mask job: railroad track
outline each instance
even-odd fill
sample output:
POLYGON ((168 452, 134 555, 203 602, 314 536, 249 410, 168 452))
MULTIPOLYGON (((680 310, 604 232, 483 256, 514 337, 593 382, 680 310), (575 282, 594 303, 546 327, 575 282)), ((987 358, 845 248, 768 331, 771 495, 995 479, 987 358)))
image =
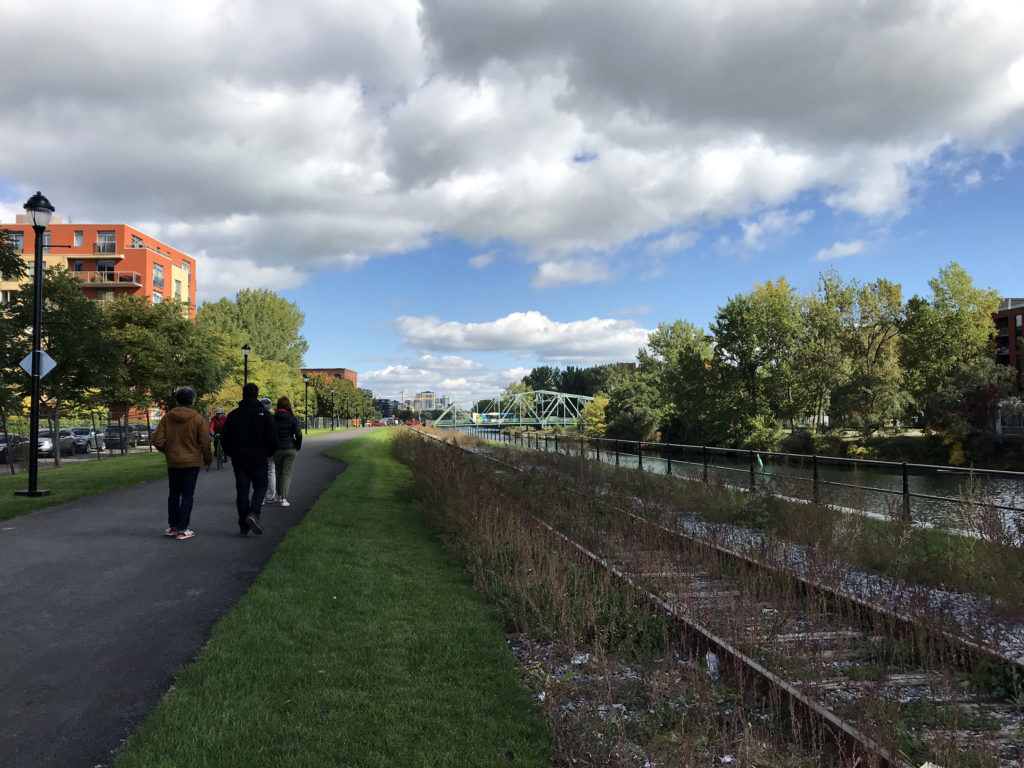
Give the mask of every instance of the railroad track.
MULTIPOLYGON (((947 768, 957 765, 1007 767, 1024 765, 1024 677, 1019 662, 969 640, 943 632, 729 548, 705 541, 634 508, 620 511, 629 523, 598 535, 559 527, 530 512, 530 519, 594 566, 608 570, 650 604, 666 614, 726 676, 759 681, 769 698, 783 703, 808 726, 808 733, 829 733, 843 765, 907 766, 911 756, 942 756, 936 761, 947 768)), ((487 461, 504 472, 524 473, 524 468, 481 450, 455 444, 456 448, 487 461)), ((427 432, 419 432, 436 441, 453 444, 427 432)))

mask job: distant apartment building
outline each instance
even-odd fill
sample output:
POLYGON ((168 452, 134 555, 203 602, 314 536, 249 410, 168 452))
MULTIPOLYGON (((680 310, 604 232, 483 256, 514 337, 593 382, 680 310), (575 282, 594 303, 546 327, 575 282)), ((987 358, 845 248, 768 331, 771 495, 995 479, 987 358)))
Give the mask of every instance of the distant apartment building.
POLYGON ((993 316, 995 327, 996 363, 1013 367, 1017 372, 1018 389, 1024 379, 1024 298, 1002 299, 998 310, 993 316))
MULTIPOLYGON (((188 308, 189 316, 194 318, 196 307, 196 260, 176 249, 126 224, 80 224, 64 223, 61 217, 54 216, 44 233, 43 256, 45 266, 61 266, 81 282, 84 295, 93 300, 108 301, 123 295, 145 296, 155 303, 173 299, 183 302, 188 308)), ((26 215, 18 214, 14 224, 0 224, 0 228, 7 230, 15 248, 27 262, 30 274, 19 281, 0 281, 0 304, 10 300, 12 293, 31 278, 34 267, 35 233, 26 215)))
POLYGON ((392 417, 399 408, 400 404, 398 400, 383 398, 378 398, 374 400, 376 410, 380 412, 382 417, 387 418, 392 417))
POLYGON ((318 374, 319 375, 327 375, 337 379, 345 379, 351 382, 354 387, 358 388, 357 376, 357 372, 346 368, 302 368, 301 372, 303 376, 318 374))
POLYGON ((410 402, 412 410, 419 412, 424 411, 433 411, 437 406, 435 392, 429 391, 420 392, 413 396, 410 402))

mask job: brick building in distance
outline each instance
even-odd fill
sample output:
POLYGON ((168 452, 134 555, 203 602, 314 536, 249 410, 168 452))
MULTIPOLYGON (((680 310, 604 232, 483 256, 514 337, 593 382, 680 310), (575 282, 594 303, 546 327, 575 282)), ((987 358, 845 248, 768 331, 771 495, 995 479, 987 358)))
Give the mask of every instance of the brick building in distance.
POLYGON ((351 382, 354 387, 358 388, 357 377, 357 372, 344 368, 302 368, 301 372, 303 376, 314 375, 312 374, 327 375, 337 379, 345 379, 351 382))
MULTIPOLYGON (((45 266, 64 266, 69 274, 81 281, 84 295, 92 300, 107 301, 126 294, 145 296, 155 303, 175 299, 184 303, 191 318, 196 316, 196 263, 192 257, 126 224, 80 224, 64 223, 60 217, 54 216, 44 232, 43 255, 45 266)), ((28 264, 30 273, 34 265, 35 233, 25 214, 18 214, 14 224, 0 224, 0 228, 7 230, 9 239, 28 264)), ((0 281, 0 304, 9 301, 13 292, 32 279, 31 274, 19 281, 0 281)))
POLYGON ((1024 378, 1024 299, 1019 298, 1001 299, 998 311, 992 315, 995 325, 996 363, 1013 367, 1017 372, 1017 380, 1019 389, 1024 378))

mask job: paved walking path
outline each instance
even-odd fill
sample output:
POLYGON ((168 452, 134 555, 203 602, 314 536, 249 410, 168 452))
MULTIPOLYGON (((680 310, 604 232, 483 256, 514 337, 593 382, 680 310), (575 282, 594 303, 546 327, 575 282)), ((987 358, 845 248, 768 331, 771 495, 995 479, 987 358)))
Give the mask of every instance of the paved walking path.
POLYGON ((90 768, 112 764, 113 754, 168 689, 182 666, 190 662, 209 638, 212 627, 246 591, 284 537, 342 470, 344 465, 321 454, 325 448, 364 433, 364 429, 308 437, 296 461, 288 509, 274 504, 263 507, 264 536, 239 537, 234 502, 234 481, 230 466, 200 475, 191 525, 197 536, 181 541, 165 537, 167 479, 79 500, 0 523, 0 766, 7 768, 90 768))

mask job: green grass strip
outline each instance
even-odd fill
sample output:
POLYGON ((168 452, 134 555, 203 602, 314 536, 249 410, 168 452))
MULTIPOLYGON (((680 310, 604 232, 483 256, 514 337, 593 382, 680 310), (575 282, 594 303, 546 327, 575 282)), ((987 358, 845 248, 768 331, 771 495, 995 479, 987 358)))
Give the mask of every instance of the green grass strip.
POLYGON ((117 768, 352 766, 364 767, 548 765, 549 740, 536 707, 520 681, 496 615, 477 597, 463 571, 414 511, 410 471, 390 456, 391 430, 379 430, 328 452, 350 464, 299 525, 291 531, 248 593, 218 625, 197 660, 183 670, 171 691, 130 740, 116 762, 117 768))
MULTIPOLYGON (((7 520, 33 511, 66 503, 82 497, 108 492, 166 476, 166 466, 163 455, 155 451, 129 455, 106 457, 100 460, 90 459, 85 461, 69 463, 57 468, 38 469, 37 488, 51 490, 50 495, 39 497, 14 496, 15 491, 28 490, 28 475, 25 469, 14 475, 0 475, 0 520, 7 520)), ((6 465, 0 465, 0 473, 8 472, 6 465)))

